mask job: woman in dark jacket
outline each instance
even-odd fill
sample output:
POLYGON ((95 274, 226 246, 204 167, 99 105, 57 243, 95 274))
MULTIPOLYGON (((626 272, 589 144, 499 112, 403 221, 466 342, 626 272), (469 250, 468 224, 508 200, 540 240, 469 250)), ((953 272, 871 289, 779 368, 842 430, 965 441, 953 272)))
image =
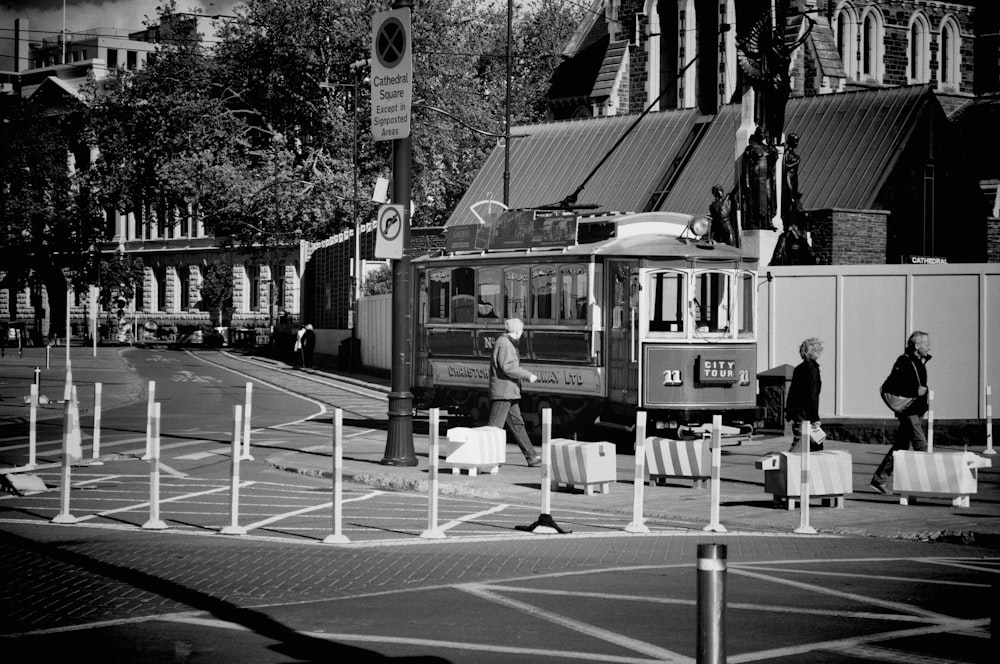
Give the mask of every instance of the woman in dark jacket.
MULTIPOLYGON (((789 452, 799 452, 802 425, 803 421, 810 422, 813 428, 817 428, 821 425, 818 411, 821 386, 820 368, 817 361, 823 350, 823 342, 816 338, 809 338, 800 343, 799 352, 802 362, 795 368, 790 386, 786 403, 785 418, 793 423, 793 442, 789 452)), ((811 442, 810 451, 819 451, 823 449, 822 443, 811 442)))

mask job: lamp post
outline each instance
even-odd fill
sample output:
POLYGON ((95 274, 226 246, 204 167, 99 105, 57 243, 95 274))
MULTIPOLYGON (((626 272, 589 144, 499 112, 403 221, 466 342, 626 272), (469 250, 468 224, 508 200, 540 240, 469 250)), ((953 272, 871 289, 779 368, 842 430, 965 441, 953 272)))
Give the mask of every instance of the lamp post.
POLYGON ((353 265, 352 298, 350 312, 352 317, 351 326, 351 347, 348 354, 349 362, 349 371, 354 371, 355 352, 357 333, 359 302, 361 294, 361 253, 359 219, 359 184, 358 180, 359 168, 358 109, 359 79, 361 69, 370 65, 369 58, 353 62, 350 66, 353 76, 353 92, 352 132, 353 148, 352 156, 353 216, 353 265))

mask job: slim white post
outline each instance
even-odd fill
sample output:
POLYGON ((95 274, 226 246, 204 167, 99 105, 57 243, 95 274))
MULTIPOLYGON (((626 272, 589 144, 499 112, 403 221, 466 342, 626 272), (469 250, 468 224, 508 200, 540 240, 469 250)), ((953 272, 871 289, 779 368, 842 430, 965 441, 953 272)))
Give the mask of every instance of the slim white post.
POLYGON ((101 413, 102 391, 102 383, 99 382, 94 384, 94 415, 92 453, 92 461, 90 465, 103 465, 103 462, 99 461, 100 451, 101 413))
POLYGON ((324 538, 323 543, 346 543, 350 541, 342 532, 342 464, 343 436, 342 409, 338 408, 334 410, 333 426, 333 533, 324 538))
POLYGON ((550 447, 551 435, 552 413, 551 408, 544 408, 542 411, 542 452, 541 475, 541 514, 551 514, 551 445, 550 447))
POLYGON ((800 480, 801 488, 800 503, 801 513, 800 526, 793 531, 799 534, 816 534, 817 532, 809 523, 810 493, 809 472, 811 439, 810 435, 811 423, 804 420, 801 424, 800 436, 801 446, 800 458, 801 468, 801 476, 800 480))
POLYGON ((441 539, 446 537, 445 533, 438 528, 438 473, 439 451, 439 408, 432 408, 429 412, 429 497, 428 528, 421 534, 421 538, 434 539, 441 539))
POLYGON ((934 413, 933 406, 934 392, 929 390, 928 395, 928 404, 929 408, 928 413, 927 452, 933 452, 934 444, 934 413))
POLYGON ((159 464, 160 444, 161 404, 157 402, 154 406, 153 413, 153 432, 149 464, 150 482, 149 519, 142 525, 142 529, 153 529, 160 530, 169 527, 160 518, 159 506, 160 486, 159 464))
POLYGON ((991 386, 986 386, 986 419, 985 423, 986 427, 986 449, 984 450, 984 454, 989 455, 995 455, 996 453, 993 446, 992 423, 991 386))
POLYGON ((711 472, 711 486, 710 523, 703 528, 704 531, 724 533, 728 531, 720 522, 721 478, 721 443, 722 421, 721 415, 713 415, 711 442, 712 465, 711 472))
POLYGON ((155 381, 149 381, 148 385, 147 400, 147 417, 146 440, 146 449, 142 460, 148 460, 150 457, 152 433, 152 422, 155 397, 155 381))
POLYGON ((243 437, 242 435, 243 449, 241 456, 241 460, 253 460, 250 451, 251 408, 252 400, 252 382, 247 382, 245 388, 245 401, 243 415, 243 437))
POLYGON ((29 417, 29 457, 27 467, 29 469, 34 468, 37 464, 37 411, 39 392, 38 384, 32 384, 30 392, 29 417))
POLYGON ((51 345, 46 345, 46 369, 50 369, 51 349, 51 345))
POLYGON ((645 477, 645 447, 647 416, 646 411, 637 411, 636 417, 635 463, 633 509, 633 521, 625 527, 625 532, 636 533, 650 533, 649 529, 644 523, 643 512, 645 477))
POLYGON ((243 420, 242 415, 242 406, 234 405, 234 419, 231 450, 231 482, 230 505, 230 525, 223 527, 220 532, 229 535, 244 535, 248 532, 238 524, 240 469, 239 471, 241 449, 240 438, 243 420))
POLYGON ((62 452, 60 498, 60 512, 50 522, 60 524, 70 524, 75 523, 79 520, 70 513, 71 464, 69 449, 69 430, 72 425, 71 420, 71 400, 65 400, 63 417, 64 429, 62 452))

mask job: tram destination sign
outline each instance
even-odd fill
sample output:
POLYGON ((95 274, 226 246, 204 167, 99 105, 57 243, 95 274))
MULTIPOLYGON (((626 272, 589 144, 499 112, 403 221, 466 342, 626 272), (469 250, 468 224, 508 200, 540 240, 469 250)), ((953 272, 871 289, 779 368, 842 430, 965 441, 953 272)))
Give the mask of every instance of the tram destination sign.
POLYGON ((446 251, 467 251, 532 249, 545 247, 560 248, 576 245, 577 240, 578 218, 573 214, 553 213, 534 210, 507 210, 490 223, 459 225, 449 227, 446 245, 446 251))

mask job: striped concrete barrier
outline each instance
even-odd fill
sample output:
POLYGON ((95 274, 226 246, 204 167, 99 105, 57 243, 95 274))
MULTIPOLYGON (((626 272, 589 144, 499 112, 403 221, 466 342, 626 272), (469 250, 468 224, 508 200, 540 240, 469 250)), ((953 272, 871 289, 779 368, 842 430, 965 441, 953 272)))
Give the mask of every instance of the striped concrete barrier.
MULTIPOLYGON (((829 450, 809 453, 809 493, 811 498, 820 498, 823 504, 843 508, 844 504, 844 495, 853 492, 852 465, 852 457, 848 452, 829 450)), ((755 468, 765 470, 765 491, 772 494, 775 502, 787 501, 787 509, 794 510, 802 494, 801 471, 801 454, 797 453, 780 452, 766 456, 756 462, 755 468)))
POLYGON ((587 495, 592 495, 596 487, 603 493, 609 493, 610 484, 617 480, 616 452, 615 446, 608 442, 581 442, 565 439, 557 438, 550 441, 552 473, 551 488, 555 490, 562 486, 569 488, 581 487, 587 495))
POLYGON ((449 452, 444 462, 454 475, 466 469, 471 477, 481 468, 492 474, 497 474, 500 466, 506 463, 506 432, 500 428, 486 426, 482 427, 459 427, 448 429, 447 433, 449 452))
POLYGON ((663 484, 666 478, 674 478, 691 479, 695 481, 695 487, 702 488, 705 480, 711 479, 711 457, 710 438, 674 439, 655 437, 647 437, 645 441, 646 459, 646 476, 649 483, 663 484))
POLYGON ((977 493, 978 487, 977 469, 991 466, 990 460, 970 452, 920 452, 899 450, 894 453, 893 492, 900 494, 900 505, 908 505, 910 498, 917 496, 951 498, 953 507, 969 507, 970 495, 977 493))

